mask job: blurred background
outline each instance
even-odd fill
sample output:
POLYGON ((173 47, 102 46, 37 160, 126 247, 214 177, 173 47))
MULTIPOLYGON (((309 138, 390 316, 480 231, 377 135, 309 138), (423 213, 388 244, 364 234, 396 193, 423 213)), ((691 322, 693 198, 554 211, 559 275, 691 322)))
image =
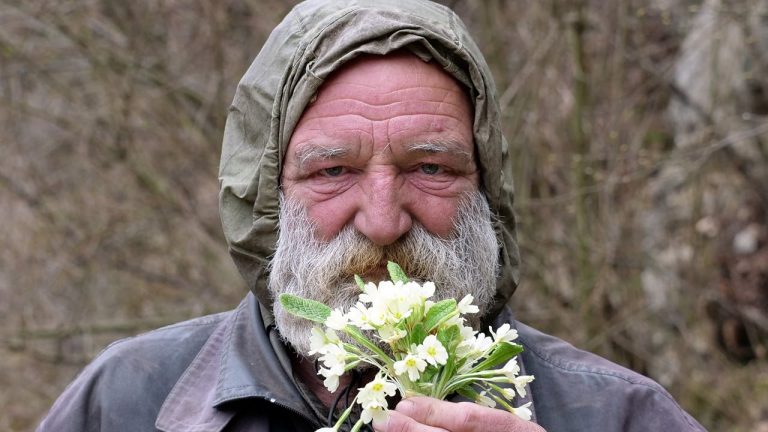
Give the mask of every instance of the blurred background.
MULTIPOLYGON (((768 172, 768 0, 541 0, 444 0, 467 22, 494 71, 514 163, 524 280, 512 301, 521 320, 654 378, 670 390, 683 407, 711 431, 768 431, 768 172)), ((247 291, 228 256, 217 216, 217 166, 226 112, 237 83, 268 34, 295 2, 272 0, 0 0, 0 389, 0 431, 30 431, 75 374, 109 342, 175 321, 233 308, 247 291)))

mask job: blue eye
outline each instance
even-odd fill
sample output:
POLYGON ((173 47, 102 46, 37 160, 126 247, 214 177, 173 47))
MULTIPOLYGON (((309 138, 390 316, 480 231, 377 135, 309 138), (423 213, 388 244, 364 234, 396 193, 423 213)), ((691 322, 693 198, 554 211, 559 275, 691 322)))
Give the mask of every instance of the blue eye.
POLYGON ((420 166, 421 171, 425 174, 432 175, 437 174, 440 168, 439 165, 430 163, 426 163, 421 165, 420 166))
POLYGON ((336 166, 328 168, 322 170, 323 174, 330 177, 335 177, 341 175, 343 172, 343 167, 341 166, 336 166))

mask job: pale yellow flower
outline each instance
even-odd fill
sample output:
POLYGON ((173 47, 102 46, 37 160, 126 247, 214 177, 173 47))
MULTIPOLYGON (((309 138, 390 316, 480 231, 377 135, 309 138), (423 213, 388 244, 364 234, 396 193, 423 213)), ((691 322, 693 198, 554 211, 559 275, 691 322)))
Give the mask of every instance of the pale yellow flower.
POLYGON ((430 335, 425 338, 423 343, 417 347, 417 352, 420 357, 427 362, 435 366, 439 364, 442 365, 446 364, 448 358, 448 354, 445 348, 439 340, 434 335, 430 335))
POLYGON ((413 381, 418 380, 419 376, 425 369, 427 365, 427 362, 421 358, 412 354, 408 354, 404 359, 394 363, 395 372, 399 375, 403 375, 407 372, 409 379, 413 381))

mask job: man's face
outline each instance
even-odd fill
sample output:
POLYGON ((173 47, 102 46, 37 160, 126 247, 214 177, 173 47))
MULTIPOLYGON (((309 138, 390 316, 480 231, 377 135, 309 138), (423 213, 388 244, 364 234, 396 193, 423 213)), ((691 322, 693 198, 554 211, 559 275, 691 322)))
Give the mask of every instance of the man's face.
POLYGON ((341 69, 323 85, 315 101, 307 107, 290 140, 284 162, 282 184, 285 198, 298 200, 305 206, 309 217, 317 223, 316 235, 325 241, 335 237, 344 226, 351 225, 375 244, 383 246, 393 243, 410 230, 414 222, 420 223, 429 232, 444 238, 450 235, 460 199, 468 192, 477 191, 478 178, 473 149, 472 108, 458 83, 435 64, 423 62, 413 55, 400 54, 383 57, 365 57, 341 69))
MULTIPOLYGON (((478 177, 473 151, 471 108, 459 85, 436 66, 407 55, 367 57, 343 68, 324 84, 314 102, 306 109, 289 143, 284 163, 278 244, 271 263, 269 288, 274 298, 286 292, 346 310, 353 306, 360 292, 352 277, 357 274, 374 283, 386 278, 386 260, 398 262, 413 280, 432 280, 437 287, 434 300, 472 295, 482 312, 492 302, 498 265, 498 247, 487 202, 478 189, 478 177)), ((311 322, 293 317, 276 301, 272 307, 280 334, 301 353, 308 353, 311 322)))

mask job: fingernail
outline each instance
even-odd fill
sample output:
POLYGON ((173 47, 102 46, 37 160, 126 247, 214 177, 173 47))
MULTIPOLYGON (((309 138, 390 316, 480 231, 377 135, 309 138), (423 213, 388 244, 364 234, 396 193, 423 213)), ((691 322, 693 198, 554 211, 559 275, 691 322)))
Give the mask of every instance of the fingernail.
POLYGON ((414 403, 411 401, 407 399, 402 399, 397 405, 395 409, 397 411, 402 413, 406 415, 408 415, 413 412, 415 408, 414 403))

